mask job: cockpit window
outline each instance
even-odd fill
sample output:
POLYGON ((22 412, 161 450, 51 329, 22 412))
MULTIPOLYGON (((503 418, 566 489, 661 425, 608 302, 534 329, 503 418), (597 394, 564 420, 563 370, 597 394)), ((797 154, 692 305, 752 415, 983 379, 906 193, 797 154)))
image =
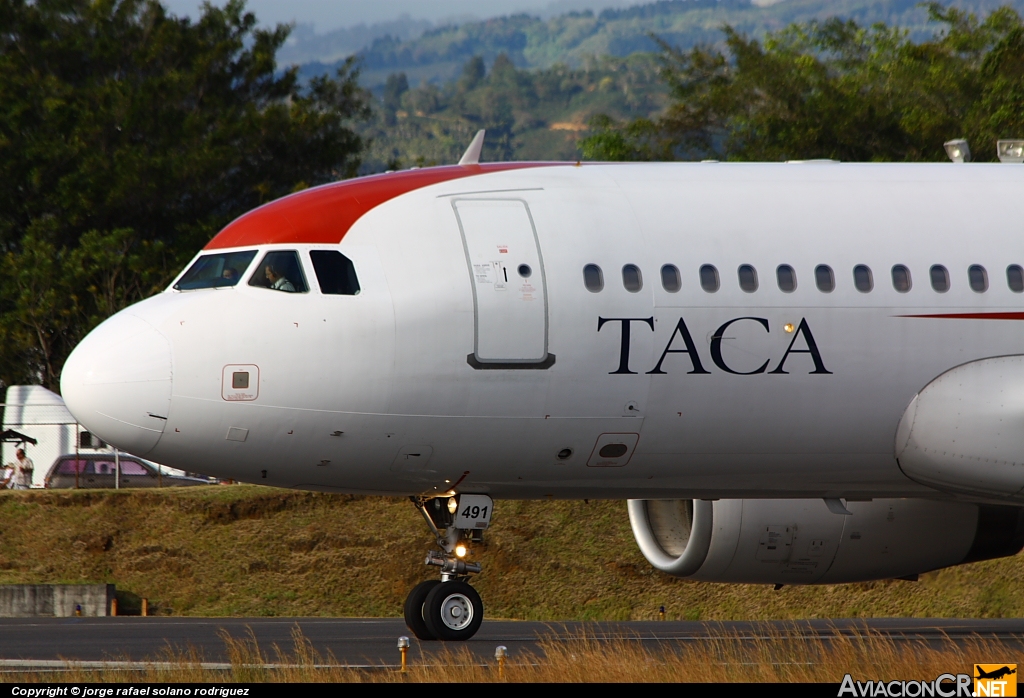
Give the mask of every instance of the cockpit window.
POLYGON ((310 257, 322 294, 341 295, 357 295, 360 290, 359 282, 352 262, 340 252, 331 250, 310 250, 310 257))
POLYGON ((238 283, 241 275, 246 269, 256 254, 255 250, 205 255, 198 258, 174 286, 174 290, 192 290, 209 288, 232 287, 238 283))
POLYGON ((273 251, 267 253, 259 264, 248 282, 250 286, 260 287, 290 293, 304 293, 308 291, 297 253, 293 251, 273 251))

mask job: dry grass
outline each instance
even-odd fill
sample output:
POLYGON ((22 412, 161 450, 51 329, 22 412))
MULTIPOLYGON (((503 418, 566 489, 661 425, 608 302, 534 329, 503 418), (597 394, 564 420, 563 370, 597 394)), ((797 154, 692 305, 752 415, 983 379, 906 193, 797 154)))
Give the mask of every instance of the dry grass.
MULTIPOLYGON (((156 613, 195 616, 401 616, 405 595, 414 584, 435 574, 421 563, 431 542, 422 521, 407 500, 294 492, 255 486, 225 486, 155 491, 78 491, 0 492, 0 535, 0 560, 0 583, 114 582, 122 593, 121 610, 130 610, 145 596, 156 613)), ((655 571, 640 555, 630 531, 623 501, 500 501, 485 546, 475 551, 485 570, 473 581, 485 600, 488 617, 554 621, 654 619, 663 604, 670 619, 721 620, 874 617, 1024 617, 1024 555, 925 574, 920 582, 891 581, 826 587, 786 587, 776 593, 770 586, 705 584, 679 580, 655 571)))
POLYGON ((354 668, 341 665, 332 657, 320 655, 296 628, 290 652, 276 646, 265 652, 253 638, 224 637, 230 661, 230 669, 204 669, 196 652, 168 653, 141 670, 112 669, 84 670, 69 662, 67 671, 6 674, 7 682, 336 682, 427 682, 436 684, 474 682, 752 682, 764 683, 839 682, 847 672, 857 680, 932 680, 943 673, 971 673, 975 662, 1012 662, 1019 658, 1020 647, 980 638, 960 644, 947 640, 931 645, 921 642, 902 642, 869 632, 855 637, 809 638, 774 631, 760 640, 742 641, 725 634, 690 643, 667 642, 653 647, 628 639, 603 641, 580 634, 565 641, 550 637, 539 640, 539 652, 510 657, 501 672, 494 659, 483 661, 471 654, 467 646, 426 654, 404 674, 394 667, 354 668))

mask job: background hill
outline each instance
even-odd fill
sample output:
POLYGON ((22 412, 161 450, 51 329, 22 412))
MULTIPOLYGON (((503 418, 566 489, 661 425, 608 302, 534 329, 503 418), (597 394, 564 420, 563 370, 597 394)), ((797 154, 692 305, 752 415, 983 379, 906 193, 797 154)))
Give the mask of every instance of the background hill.
MULTIPOLYGON (((837 16, 854 19, 863 28, 877 22, 899 27, 915 44, 931 40, 947 26, 928 20, 927 9, 914 0, 757 0, 665 0, 620 10, 572 12, 545 19, 524 14, 432 28, 415 37, 411 19, 394 24, 395 34, 377 38, 359 54, 360 83, 373 89, 374 115, 357 127, 367 144, 360 173, 455 163, 478 128, 488 130, 484 160, 573 160, 581 158, 580 140, 586 136, 595 116, 608 117, 604 123, 621 124, 663 116, 670 97, 653 34, 682 48, 722 41, 726 24, 753 38, 797 23, 837 16)), ((995 0, 964 0, 952 4, 983 16, 1006 3, 995 0)), ((307 79, 338 66, 315 61, 302 66, 301 73, 307 79)), ((335 33, 316 37, 320 51, 328 51, 335 33)), ((314 47, 299 33, 296 47, 314 47)), ((1024 11, 1024 0, 1011 0, 1010 5, 1024 11)))
MULTIPOLYGON (((546 19, 526 14, 434 27, 418 33, 424 25, 405 18, 390 25, 345 29, 318 35, 306 28, 296 32, 278 58, 282 64, 302 63, 304 76, 331 71, 338 60, 355 52, 361 57, 363 85, 380 89, 389 74, 403 71, 412 87, 424 82, 443 83, 457 78, 464 63, 478 55, 490 66, 500 54, 506 54, 517 68, 545 69, 561 63, 578 68, 597 55, 623 57, 636 53, 657 51, 657 45, 649 38, 651 33, 685 49, 700 43, 718 43, 722 38, 720 27, 727 23, 746 35, 759 36, 790 24, 835 16, 850 18, 863 25, 881 22, 906 28, 916 40, 927 38, 935 29, 917 0, 760 0, 663 0, 619 10, 572 12, 546 19)), ((983 15, 1004 4, 1024 9, 1024 0, 961 0, 949 4, 983 15)))
MULTIPOLYGON (((202 616, 401 616, 405 595, 416 582, 436 575, 422 563, 431 541, 425 525, 408 500, 317 494, 238 485, 140 491, 58 491, 0 492, 0 583, 116 583, 122 608, 136 611, 143 596, 159 614, 202 616)), ((836 586, 772 588, 766 585, 727 585, 683 581, 655 571, 639 553, 629 527, 624 501, 501 501, 496 510, 487 543, 475 553, 485 569, 473 582, 482 594, 489 617, 549 620, 580 619, 655 619, 662 604, 670 619, 783 619, 837 617, 1007 617, 1024 615, 1024 557, 1019 556, 924 574, 919 582, 891 581, 836 586)))

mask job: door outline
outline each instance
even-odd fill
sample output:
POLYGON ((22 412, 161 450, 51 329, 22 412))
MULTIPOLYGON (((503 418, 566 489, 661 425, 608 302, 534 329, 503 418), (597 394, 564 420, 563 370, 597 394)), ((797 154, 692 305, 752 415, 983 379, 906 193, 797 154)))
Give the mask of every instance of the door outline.
POLYGON ((461 197, 451 199, 451 205, 458 225, 473 294, 474 320, 474 351, 467 356, 467 363, 476 370, 541 369, 550 368, 555 362, 555 355, 549 352, 549 309, 546 265, 535 222, 528 201, 518 197, 499 197, 480 198, 461 197), (497 202, 501 203, 516 202, 522 204, 527 216, 537 254, 544 297, 543 309, 544 337, 543 343, 544 357, 538 360, 508 360, 496 361, 480 360, 477 355, 479 348, 479 338, 480 314, 477 286, 473 277, 473 262, 462 220, 457 207, 460 202, 497 202))

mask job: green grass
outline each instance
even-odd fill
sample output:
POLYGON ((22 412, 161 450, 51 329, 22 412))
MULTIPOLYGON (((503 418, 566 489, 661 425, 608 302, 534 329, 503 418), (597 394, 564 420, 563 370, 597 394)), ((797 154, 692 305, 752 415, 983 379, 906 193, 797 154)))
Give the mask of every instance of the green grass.
MULTIPOLYGON (((145 597, 153 613, 197 616, 400 616, 405 594, 418 581, 435 575, 421 563, 432 542, 419 515, 407 500, 308 493, 241 485, 149 491, 0 492, 0 583, 116 583, 123 608, 135 610, 145 597)), ((837 586, 772 588, 768 586, 707 584, 676 579, 653 570, 635 547, 623 502, 500 501, 485 545, 474 552, 485 569, 473 582, 483 596, 489 617, 549 620, 586 619, 652 619, 664 604, 669 618, 713 620, 926 616, 949 617, 1007 617, 1024 615, 1024 558, 1017 557, 968 565, 923 575, 921 582, 889 581, 837 586)))

